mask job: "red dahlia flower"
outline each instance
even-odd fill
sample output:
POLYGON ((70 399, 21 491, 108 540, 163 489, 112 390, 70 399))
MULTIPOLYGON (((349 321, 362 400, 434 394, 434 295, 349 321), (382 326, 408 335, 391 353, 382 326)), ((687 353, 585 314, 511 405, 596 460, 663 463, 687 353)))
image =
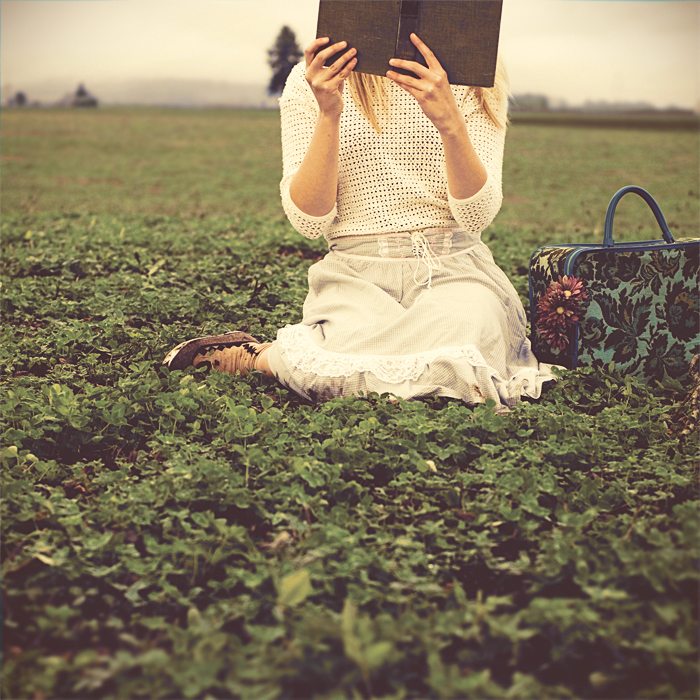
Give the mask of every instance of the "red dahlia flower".
POLYGON ((537 331, 553 349, 564 350, 568 344, 568 331, 579 319, 582 308, 581 303, 587 299, 587 294, 582 280, 564 275, 550 284, 546 292, 537 302, 537 331))

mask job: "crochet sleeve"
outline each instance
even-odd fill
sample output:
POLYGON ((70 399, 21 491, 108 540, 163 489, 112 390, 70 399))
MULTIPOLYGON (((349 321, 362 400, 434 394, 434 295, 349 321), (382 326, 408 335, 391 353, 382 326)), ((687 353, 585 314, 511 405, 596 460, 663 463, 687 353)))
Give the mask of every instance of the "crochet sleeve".
POLYGON ((337 205, 326 216, 316 217, 306 214, 295 205, 290 196, 290 187, 291 181, 298 170, 309 147, 318 117, 318 109, 316 100, 304 76, 304 63, 299 63, 292 69, 280 100, 283 164, 283 175, 280 185, 280 190, 283 208, 294 229, 307 238, 313 239, 327 234, 337 213, 337 205))
MULTIPOLYGON (((487 172, 487 180, 479 191, 467 199, 455 199, 448 190, 448 202, 453 216, 460 227, 473 231, 483 231, 493 220, 500 209, 502 202, 502 167, 505 137, 505 128, 498 127, 489 116, 477 103, 471 90, 465 100, 466 122, 471 141, 487 172)), ((487 98, 494 111, 505 119, 507 108, 507 96, 495 98, 487 92, 487 98)))

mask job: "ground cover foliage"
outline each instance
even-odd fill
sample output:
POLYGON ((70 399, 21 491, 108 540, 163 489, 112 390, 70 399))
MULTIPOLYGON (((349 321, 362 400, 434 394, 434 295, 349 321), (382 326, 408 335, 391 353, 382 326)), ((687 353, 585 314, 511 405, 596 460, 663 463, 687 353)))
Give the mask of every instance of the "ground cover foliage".
MULTIPOLYGON (((258 337, 271 340, 278 326, 299 320, 309 265, 323 253, 323 243, 304 241, 268 203, 271 213, 200 211, 198 217, 138 212, 155 195, 145 189, 133 212, 95 211, 76 194, 61 211, 17 206, 3 210, 2 514, 3 696, 9 698, 560 698, 697 697, 698 549, 697 434, 682 438, 684 386, 643 386, 608 370, 568 372, 539 402, 523 404, 507 415, 453 401, 395 402, 377 395, 310 405, 260 375, 235 378, 193 370, 170 372, 159 365, 168 349, 185 337, 246 325, 258 337)), ((525 300, 527 261, 538 233, 524 222, 543 201, 559 201, 544 172, 541 201, 532 188, 520 214, 495 223, 484 236, 525 300)), ((596 197, 583 187, 567 214, 540 218, 553 230, 540 232, 537 246, 578 227, 581 238, 597 235, 580 203, 596 197)), ((547 141, 538 128, 513 127, 512 143, 547 141)), ((527 164, 523 146, 506 166, 512 180, 527 164)), ((674 215, 683 227, 689 208, 682 190, 674 215)), ((186 202, 185 174, 178 195, 186 202)), ((182 129, 180 112, 170 127, 182 129)))

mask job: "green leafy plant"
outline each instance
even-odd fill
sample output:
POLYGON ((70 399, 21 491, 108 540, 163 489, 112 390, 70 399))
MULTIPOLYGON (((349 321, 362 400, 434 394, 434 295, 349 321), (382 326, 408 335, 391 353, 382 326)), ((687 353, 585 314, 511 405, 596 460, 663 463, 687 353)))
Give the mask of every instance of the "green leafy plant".
MULTIPOLYGON (((3 696, 15 698, 484 698, 697 697, 698 555, 699 551, 697 433, 681 438, 677 410, 688 388, 640 385, 612 368, 567 372, 538 400, 497 416, 489 403, 472 408, 445 398, 411 403, 370 395, 311 405, 257 373, 238 378, 191 369, 171 372, 159 365, 166 352, 185 337, 244 326, 261 339, 272 339, 279 326, 299 320, 308 267, 323 254, 323 243, 301 241, 280 217, 267 213, 194 218, 144 210, 117 216, 78 202, 76 212, 27 210, 15 202, 30 191, 10 172, 17 196, 2 222, 3 258, 2 490, 3 696)), ((490 231, 495 258, 524 290, 518 269, 533 248, 530 233, 507 222, 490 231)), ((181 128, 187 115, 159 116, 161 130, 181 128)), ((3 138, 2 150, 20 148, 18 142, 3 138)), ((51 129, 50 114, 31 116, 51 129)), ((197 113, 191 125, 213 117, 197 113)), ((250 129, 265 121, 252 114, 250 129)))

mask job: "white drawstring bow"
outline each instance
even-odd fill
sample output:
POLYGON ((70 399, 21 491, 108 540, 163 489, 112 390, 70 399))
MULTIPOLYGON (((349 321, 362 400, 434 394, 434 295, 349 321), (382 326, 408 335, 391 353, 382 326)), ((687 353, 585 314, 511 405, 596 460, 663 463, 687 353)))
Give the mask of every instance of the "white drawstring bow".
POLYGON ((414 273, 414 281, 417 286, 422 286, 427 285, 425 289, 419 294, 418 299, 429 292, 432 288, 432 277, 433 271, 441 270, 441 262, 438 256, 433 252, 427 239, 421 232, 411 232, 412 251, 417 260, 417 264, 414 273), (428 269, 428 279, 424 282, 419 282, 417 276, 422 263, 428 269))

